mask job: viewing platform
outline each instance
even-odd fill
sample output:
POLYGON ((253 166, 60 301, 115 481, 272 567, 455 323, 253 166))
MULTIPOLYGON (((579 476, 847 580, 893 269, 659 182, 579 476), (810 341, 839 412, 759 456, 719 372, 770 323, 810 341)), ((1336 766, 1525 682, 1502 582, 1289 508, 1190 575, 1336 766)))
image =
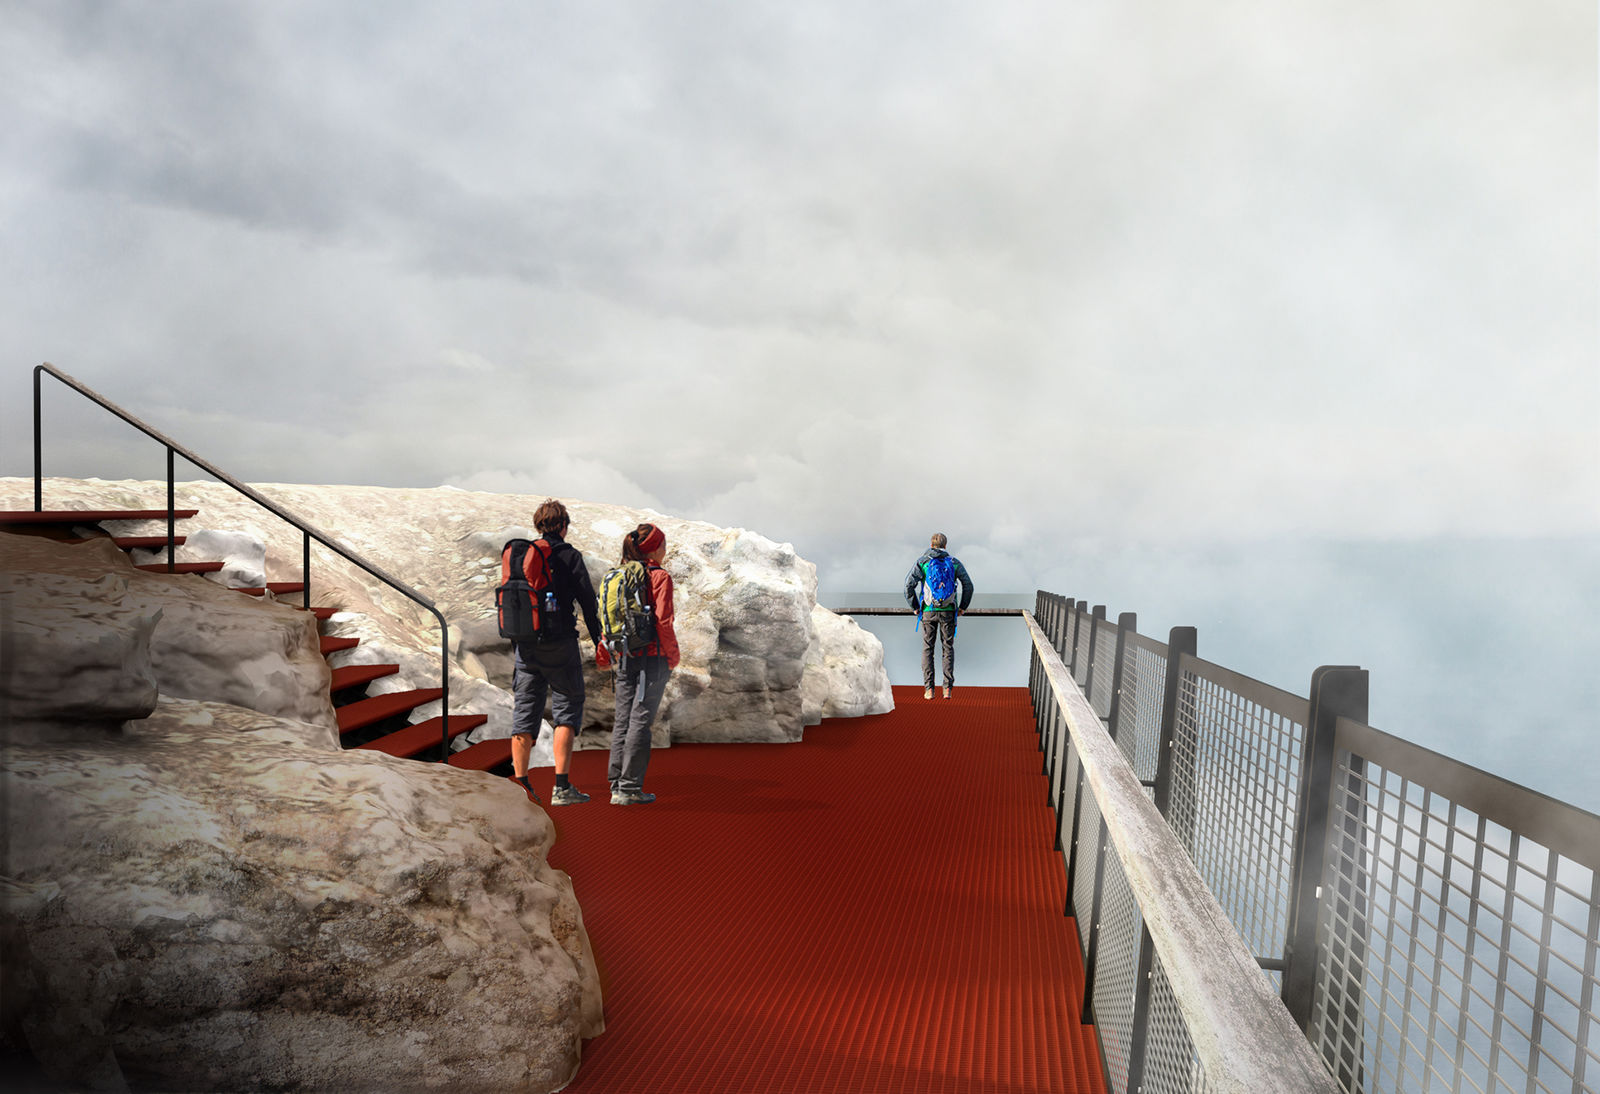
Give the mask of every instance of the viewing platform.
MULTIPOLYGON (((608 1031, 589 1043, 572 1092, 872 1092, 1104 1092, 1095 1032, 1081 1021, 1082 966, 1053 831, 1027 689, 957 687, 950 700, 924 701, 919 688, 897 687, 894 713, 813 725, 795 745, 678 745, 652 754, 648 780, 658 802, 627 809, 590 806, 550 810, 559 833, 550 862, 570 872, 601 967, 608 1031)), ((588 750, 573 757, 574 785, 604 789, 606 753, 588 750)))
MULTIPOLYGON (((1008 633, 987 651, 1026 671, 1027 687, 956 687, 951 698, 924 699, 922 686, 895 686, 893 713, 824 721, 790 744, 676 742, 650 758, 651 805, 555 808, 549 862, 569 875, 600 973, 606 1029, 586 1042, 570 1091, 843 1094, 1205 1091, 1209 1094, 1591 1092, 1600 1087, 1600 817, 1368 725, 1368 672, 1356 666, 1321 666, 1300 695, 1198 657, 1195 628, 1173 627, 1165 641, 1139 633, 1137 616, 1040 590, 1030 606, 974 611, 1008 633)), ((297 596, 310 614, 313 541, 437 621, 439 684, 360 699, 344 693, 398 671, 397 663, 339 667, 325 674, 342 746, 507 774, 510 746, 499 737, 453 753, 452 739, 487 716, 450 708, 451 628, 438 604, 315 525, 221 471, 53 369, 35 370, 35 508, 10 515, 11 526, 81 523, 97 511, 50 512, 41 501, 38 382, 45 370, 167 447, 167 535, 110 540, 117 549, 165 545, 166 560, 139 569, 178 574, 174 458, 185 457, 298 532, 300 579, 226 593, 297 596), (401 710, 438 702, 438 716, 396 726, 401 710)), ((606 782, 606 752, 576 751, 571 781, 598 797, 606 782)), ((851 614, 910 615, 907 609, 860 607, 851 614)), ((354 642, 322 635, 322 654, 354 642)))

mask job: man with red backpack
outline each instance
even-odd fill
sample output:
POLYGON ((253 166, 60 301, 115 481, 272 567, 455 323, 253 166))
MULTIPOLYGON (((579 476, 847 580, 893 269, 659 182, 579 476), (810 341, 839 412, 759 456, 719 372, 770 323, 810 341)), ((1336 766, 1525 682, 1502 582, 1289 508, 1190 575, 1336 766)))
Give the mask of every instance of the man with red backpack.
POLYGON ((917 613, 923 640, 922 664, 925 700, 934 698, 934 674, 933 649, 936 635, 942 638, 943 698, 950 698, 954 680, 954 642, 957 618, 970 604, 974 590, 970 577, 961 562, 946 552, 947 538, 943 533, 933 533, 929 550, 921 556, 906 577, 904 590, 908 604, 917 613))
MULTIPOLYGON (((581 725, 585 699, 584 666, 580 651, 575 608, 581 611, 590 635, 598 648, 603 642, 596 597, 582 554, 564 539, 571 520, 563 503, 549 498, 535 511, 534 524, 541 537, 539 541, 512 541, 525 545, 524 559, 532 557, 533 565, 522 566, 523 575, 532 575, 535 624, 532 635, 513 638, 512 775, 534 802, 540 801, 528 781, 527 773, 533 747, 541 725, 547 693, 551 696, 555 782, 550 805, 578 804, 590 800, 590 796, 570 784, 568 775, 575 736, 581 725)), ((502 609, 502 634, 507 633, 507 613, 502 609)))

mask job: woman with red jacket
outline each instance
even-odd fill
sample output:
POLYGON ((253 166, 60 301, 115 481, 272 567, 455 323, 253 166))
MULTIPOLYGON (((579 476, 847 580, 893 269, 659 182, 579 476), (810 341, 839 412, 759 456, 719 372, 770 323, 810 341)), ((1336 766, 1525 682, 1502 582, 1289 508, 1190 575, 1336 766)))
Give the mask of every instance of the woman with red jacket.
MULTIPOLYGON (((646 567, 652 613, 656 630, 655 640, 636 654, 621 653, 617 665, 616 710, 608 770, 612 805, 646 804, 655 800, 655 795, 642 790, 642 781, 649 761, 652 723, 656 717, 670 673, 679 664, 679 650, 674 630, 673 583, 670 575, 660 565, 666 554, 666 537, 660 528, 646 522, 623 538, 622 562, 638 561, 646 567)), ((603 644, 597 647, 597 663, 604 669, 611 659, 603 644)))

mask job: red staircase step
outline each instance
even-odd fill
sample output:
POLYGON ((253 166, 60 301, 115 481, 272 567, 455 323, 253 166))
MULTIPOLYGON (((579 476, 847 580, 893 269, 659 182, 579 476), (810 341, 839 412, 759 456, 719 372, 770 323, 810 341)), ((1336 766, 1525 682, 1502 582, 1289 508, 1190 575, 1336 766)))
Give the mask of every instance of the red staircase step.
POLYGON ((299 592, 303 592, 305 587, 302 582, 268 582, 265 587, 242 587, 234 590, 248 595, 261 596, 267 591, 271 591, 276 595, 299 592))
POLYGON ((335 713, 341 734, 364 727, 410 710, 443 697, 442 689, 428 688, 392 693, 361 700, 338 708, 335 713))
POLYGON ((375 664, 373 665, 353 665, 333 669, 330 691, 336 692, 347 688, 363 685, 381 677, 397 673, 399 668, 398 664, 375 664))
MULTIPOLYGON (((122 550, 141 549, 164 549, 169 541, 167 536, 159 535, 157 536, 117 536, 109 537, 113 544, 122 550)), ((61 541, 75 545, 90 542, 90 538, 74 538, 61 541)), ((187 537, 180 535, 170 539, 174 546, 180 546, 186 542, 187 537)))
POLYGON ((320 652, 324 655, 353 648, 361 643, 359 638, 344 638, 321 636, 320 641, 320 652))
MULTIPOLYGON (((431 718, 357 747, 361 749, 380 751, 395 757, 409 758, 440 744, 443 718, 431 718)), ((449 735, 451 739, 487 722, 487 714, 462 715, 456 714, 449 717, 449 735)))
POLYGON ((318 620, 327 620, 340 609, 332 607, 313 607, 305 610, 309 610, 318 620))
POLYGON ((471 770, 487 771, 500 764, 509 761, 511 757, 511 744, 508 737, 481 741, 451 755, 448 761, 449 765, 471 770))
MULTIPOLYGON (((166 520, 168 515, 167 510, 76 510, 0 511, 0 524, 90 524, 108 520, 166 520)), ((174 519, 187 519, 198 514, 198 509, 173 510, 174 519)))
POLYGON ((225 563, 218 561, 198 562, 176 563, 170 571, 166 563, 162 563, 139 565, 134 568, 142 571, 156 573, 199 574, 220 572, 224 567, 225 563))

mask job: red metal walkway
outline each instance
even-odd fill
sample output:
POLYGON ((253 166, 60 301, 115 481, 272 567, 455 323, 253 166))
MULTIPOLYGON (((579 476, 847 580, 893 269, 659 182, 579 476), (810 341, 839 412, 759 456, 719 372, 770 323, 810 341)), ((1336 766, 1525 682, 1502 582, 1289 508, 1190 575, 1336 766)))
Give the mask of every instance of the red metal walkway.
POLYGON ((1073 922, 1062 914, 1066 897, 1026 689, 957 688, 953 700, 923 701, 920 689, 895 688, 895 713, 810 726, 796 745, 680 745, 654 753, 645 786, 660 796, 655 804, 622 808, 606 804, 604 752, 576 753, 573 782, 596 797, 586 805, 550 810, 560 833, 550 861, 571 874, 601 970, 608 1029, 589 1043, 570 1092, 857 1094, 1104 1091, 1093 1030, 1079 1025, 1081 970, 1073 922))

